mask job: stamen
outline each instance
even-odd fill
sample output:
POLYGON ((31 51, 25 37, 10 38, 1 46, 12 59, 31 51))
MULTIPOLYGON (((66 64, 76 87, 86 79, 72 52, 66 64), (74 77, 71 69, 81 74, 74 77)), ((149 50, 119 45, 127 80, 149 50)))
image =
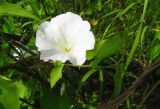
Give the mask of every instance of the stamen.
POLYGON ((65 45, 65 50, 66 52, 70 52, 72 48, 72 45, 67 43, 65 45))

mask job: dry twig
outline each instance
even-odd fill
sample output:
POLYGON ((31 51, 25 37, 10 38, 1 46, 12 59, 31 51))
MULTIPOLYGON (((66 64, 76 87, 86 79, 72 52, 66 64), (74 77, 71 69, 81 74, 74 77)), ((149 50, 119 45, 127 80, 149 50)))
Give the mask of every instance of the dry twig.
POLYGON ((115 107, 119 105, 125 101, 129 96, 133 94, 133 93, 136 89, 139 85, 140 86, 143 81, 147 75, 151 74, 153 71, 160 67, 160 63, 159 63, 157 64, 156 64, 150 67, 149 69, 145 70, 139 78, 133 82, 133 84, 127 89, 129 90, 127 90, 118 97, 110 102, 106 104, 101 104, 97 106, 97 109, 115 109, 115 107))

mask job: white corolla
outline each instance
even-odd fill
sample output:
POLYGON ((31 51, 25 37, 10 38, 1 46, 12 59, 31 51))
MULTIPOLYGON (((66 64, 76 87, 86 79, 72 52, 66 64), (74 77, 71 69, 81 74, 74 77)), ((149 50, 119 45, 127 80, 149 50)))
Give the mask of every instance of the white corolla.
POLYGON ((81 65, 85 62, 86 58, 86 50, 90 50, 94 49, 95 41, 95 39, 93 33, 90 31, 91 27, 89 22, 87 21, 82 20, 82 18, 78 15, 71 12, 68 12, 64 14, 61 14, 53 18, 52 18, 50 22, 47 21, 41 24, 36 34, 36 46, 38 47, 38 51, 40 51, 40 59, 46 61, 50 60, 54 61, 59 60, 63 62, 63 63, 67 61, 68 60, 73 64, 77 65, 81 65))

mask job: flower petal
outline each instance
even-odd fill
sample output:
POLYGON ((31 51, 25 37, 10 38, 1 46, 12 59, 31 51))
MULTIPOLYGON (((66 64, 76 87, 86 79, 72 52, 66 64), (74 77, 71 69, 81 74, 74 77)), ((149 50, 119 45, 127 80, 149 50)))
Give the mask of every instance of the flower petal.
POLYGON ((77 34, 76 38, 73 40, 72 41, 74 45, 74 48, 77 49, 77 48, 86 50, 90 50, 94 49, 95 41, 95 39, 93 33, 90 31, 87 32, 79 34, 77 34))
POLYGON ((67 59, 68 61, 69 57, 68 55, 56 52, 56 50, 42 50, 41 52, 40 59, 46 61, 52 60, 53 61, 59 60, 63 62, 66 62, 67 59))
POLYGON ((41 50, 40 58, 41 60, 46 59, 49 57, 50 57, 56 53, 57 52, 51 49, 47 49, 49 50, 41 50))
POLYGON ((68 59, 69 61, 69 55, 65 54, 54 54, 56 55, 52 55, 50 58, 51 60, 56 61, 58 60, 63 62, 63 63, 67 61, 68 59))
POLYGON ((77 65, 81 65, 85 62, 86 58, 86 51, 78 49, 77 50, 73 50, 75 51, 71 53, 73 54, 70 54, 70 56, 69 61, 73 64, 77 65))
POLYGON ((70 12, 68 12, 64 14, 59 15, 51 19, 50 23, 46 29, 46 34, 50 37, 51 40, 54 40, 54 41, 59 42, 59 41, 63 43, 67 40, 66 37, 68 37, 69 35, 73 31, 73 26, 78 25, 76 24, 77 22, 82 22, 82 18, 78 15, 70 12), (74 25, 73 25, 73 22, 75 22, 74 25), (77 21, 77 22, 74 21, 77 21))
POLYGON ((73 23, 70 24, 71 27, 70 28, 70 34, 69 35, 70 39, 74 39, 78 36, 77 35, 87 32, 89 32, 91 27, 90 28, 90 23, 88 21, 84 21, 80 20, 82 21, 75 20, 71 22, 73 23))
POLYGON ((52 48, 52 44, 47 40, 47 37, 45 33, 45 29, 49 24, 49 22, 45 22, 40 25, 38 30, 36 34, 36 46, 38 47, 38 51, 44 50, 47 49, 51 49, 52 48))

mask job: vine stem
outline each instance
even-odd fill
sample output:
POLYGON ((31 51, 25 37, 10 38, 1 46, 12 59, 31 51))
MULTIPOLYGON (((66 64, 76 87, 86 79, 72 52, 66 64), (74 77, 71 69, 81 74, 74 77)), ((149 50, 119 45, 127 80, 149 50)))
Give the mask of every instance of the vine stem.
POLYGON ((152 88, 146 95, 143 99, 141 103, 140 104, 137 109, 141 109, 141 107, 143 104, 154 90, 160 85, 160 80, 158 80, 152 88))
POLYGON ((35 105, 22 98, 19 98, 20 101, 27 104, 28 105, 32 107, 36 108, 35 105))
POLYGON ((106 66, 98 66, 86 65, 79 65, 67 64, 63 64, 66 66, 72 67, 85 68, 95 68, 104 69, 111 68, 116 65, 106 66))
POLYGON ((160 62, 152 66, 148 69, 144 71, 140 77, 134 81, 132 85, 123 93, 118 97, 117 98, 113 100, 108 103, 104 104, 99 104, 96 109, 115 109, 115 107, 119 105, 125 101, 126 101, 126 100, 129 96, 133 94, 137 87, 140 86, 143 81, 147 75, 148 75, 158 68, 160 67, 160 62))
MULTIPOLYGON (((0 72, 4 72, 10 69, 16 69, 16 67, 21 65, 23 63, 27 62, 27 61, 32 59, 33 60, 38 60, 39 57, 37 56, 32 56, 30 57, 24 58, 17 61, 16 63, 5 65, 1 67, 0 68, 0 72)), ((105 69, 111 68, 115 66, 116 66, 116 64, 109 66, 99 66, 85 65, 80 65, 66 64, 64 63, 65 66, 73 67, 82 68, 90 68, 105 69)), ((33 68, 32 69, 36 67, 36 65, 33 65, 29 67, 33 68)), ((38 65, 39 65, 45 62, 42 61, 37 64, 38 65)), ((50 64, 53 62, 48 62, 46 63, 50 64)))

